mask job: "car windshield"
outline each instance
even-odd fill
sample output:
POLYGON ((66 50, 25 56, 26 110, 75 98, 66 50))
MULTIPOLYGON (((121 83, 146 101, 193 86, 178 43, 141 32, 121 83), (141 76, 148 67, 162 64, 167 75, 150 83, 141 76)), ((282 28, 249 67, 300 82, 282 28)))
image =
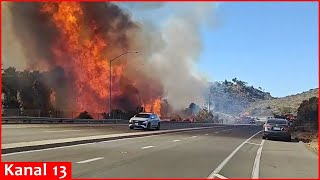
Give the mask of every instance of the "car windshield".
POLYGON ((148 118, 152 115, 148 114, 138 114, 134 117, 147 118, 148 118))
POLYGON ((288 123, 284 120, 268 120, 268 124, 286 124, 288 123))

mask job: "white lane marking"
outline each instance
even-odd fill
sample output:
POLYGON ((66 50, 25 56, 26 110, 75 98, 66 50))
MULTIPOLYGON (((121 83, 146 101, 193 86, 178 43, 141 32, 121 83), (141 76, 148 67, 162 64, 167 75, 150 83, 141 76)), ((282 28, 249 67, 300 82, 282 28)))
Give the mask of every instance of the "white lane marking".
POLYGON ((173 142, 179 142, 181 140, 173 140, 173 142))
POLYGON ((220 132, 215 132, 215 134, 218 134, 220 132))
POLYGON ((99 157, 91 159, 90 159, 78 162, 76 163, 81 164, 82 164, 91 162, 99 160, 104 159, 104 157, 99 157))
POLYGON ((141 149, 145 149, 152 148, 155 146, 144 146, 146 147, 142 147, 141 149))
POLYGON ((123 151, 125 152, 121 152, 121 154, 127 154, 129 152, 123 151))
POLYGON ((262 131, 260 131, 256 133, 249 138, 241 144, 226 158, 222 161, 219 165, 208 177, 210 179, 214 178, 214 175, 219 173, 220 171, 228 162, 236 153, 244 144, 250 140, 255 136, 261 132, 262 131))
MULTIPOLYGON (((30 153, 46 151, 60 149, 76 147, 81 146, 91 145, 96 144, 109 143, 113 142, 129 140, 134 139, 138 139, 151 137, 165 135, 169 135, 167 134, 155 134, 153 135, 138 137, 125 138, 121 139, 109 140, 98 142, 86 143, 82 144, 70 145, 58 147, 48 148, 36 150, 23 151, 19 152, 15 152, 6 154, 2 154, 1 157, 10 156, 19 154, 23 154, 30 153)), ((185 131, 180 131, 178 132, 173 132, 169 134, 179 134, 187 132, 185 131)), ((183 139, 187 139, 189 138, 185 138, 183 139)), ((189 131, 194 131, 192 130, 191 130, 189 131)))
POLYGON ((219 174, 214 174, 214 177, 218 177, 220 179, 229 179, 219 174))
POLYGON ((198 136, 193 136, 190 138, 196 138, 198 136))
POLYGON ((262 151, 262 150, 265 140, 263 139, 257 152, 257 153, 254 163, 252 173, 252 179, 258 179, 259 177, 260 162, 262 151))
POLYGON ((206 136, 210 134, 204 134, 206 136))
POLYGON ((50 133, 61 132, 71 132, 82 131, 80 130, 59 130, 55 131, 43 131, 46 132, 50 133))
POLYGON ((226 129, 222 130, 223 132, 227 130, 224 130, 226 129))
POLYGON ((257 145, 257 146, 261 146, 261 144, 254 143, 250 142, 248 142, 245 144, 257 145))

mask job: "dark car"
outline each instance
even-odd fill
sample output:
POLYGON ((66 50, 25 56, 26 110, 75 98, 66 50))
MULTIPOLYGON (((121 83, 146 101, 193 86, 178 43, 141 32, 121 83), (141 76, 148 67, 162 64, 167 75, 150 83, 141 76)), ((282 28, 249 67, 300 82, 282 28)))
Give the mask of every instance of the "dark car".
POLYGON ((263 128, 263 139, 279 138, 284 139, 288 141, 291 141, 291 134, 290 125, 288 121, 289 120, 281 119, 268 119, 264 125, 263 128))

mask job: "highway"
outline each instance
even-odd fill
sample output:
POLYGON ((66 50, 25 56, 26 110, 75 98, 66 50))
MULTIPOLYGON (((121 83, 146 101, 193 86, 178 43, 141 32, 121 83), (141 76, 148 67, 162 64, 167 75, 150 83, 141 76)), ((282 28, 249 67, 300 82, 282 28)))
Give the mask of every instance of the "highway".
MULTIPOLYGON (((308 150, 304 144, 296 142, 287 142, 267 140, 262 140, 259 126, 213 126, 213 128, 141 137, 129 138, 93 143, 82 144, 32 151, 20 152, 2 155, 2 161, 21 161, 25 162, 36 161, 68 161, 72 162, 73 174, 73 178, 186 178, 303 178, 318 178, 318 159, 317 154, 308 150)), ((38 132, 51 130, 55 128, 59 131, 63 129, 78 130, 86 129, 84 133, 89 133, 89 129, 91 129, 90 133, 105 133, 108 131, 101 129, 112 128, 118 132, 127 132, 127 126, 119 125, 103 125, 100 130, 94 126, 88 125, 64 127, 65 125, 53 127, 43 127, 23 128, 25 132, 32 131, 33 128, 38 132)), ((25 140, 29 137, 15 141, 14 137, 11 132, 12 128, 4 128, 3 142, 14 142, 25 140), (5 137, 11 137, 11 140, 6 140, 5 137)), ((68 133, 57 132, 50 134, 52 138, 63 137, 55 134, 66 134, 68 133)), ((69 131, 73 135, 81 132, 69 131)), ((194 126, 190 124, 185 126, 194 126)), ((13 130, 17 132, 20 130, 13 130)))
MULTIPOLYGON (((121 133, 138 132, 143 132, 144 130, 137 129, 133 131, 129 129, 127 124, 3 124, 2 127, 2 142, 3 144, 24 142, 44 140, 51 140, 65 138, 85 137, 88 136, 101 135, 121 133)), ((166 130, 182 128, 199 127, 214 126, 218 126, 208 123, 199 123, 195 124, 187 123, 162 123, 161 130, 166 130)))

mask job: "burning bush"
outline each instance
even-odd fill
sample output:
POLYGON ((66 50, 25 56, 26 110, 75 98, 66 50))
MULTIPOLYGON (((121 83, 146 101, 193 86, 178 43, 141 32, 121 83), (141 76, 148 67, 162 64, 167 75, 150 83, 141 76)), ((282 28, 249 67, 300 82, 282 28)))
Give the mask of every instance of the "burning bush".
POLYGON ((82 112, 81 112, 77 118, 78 119, 93 119, 93 117, 86 111, 82 112))

